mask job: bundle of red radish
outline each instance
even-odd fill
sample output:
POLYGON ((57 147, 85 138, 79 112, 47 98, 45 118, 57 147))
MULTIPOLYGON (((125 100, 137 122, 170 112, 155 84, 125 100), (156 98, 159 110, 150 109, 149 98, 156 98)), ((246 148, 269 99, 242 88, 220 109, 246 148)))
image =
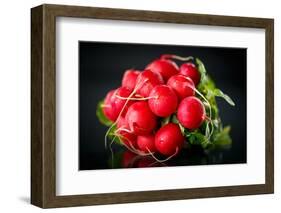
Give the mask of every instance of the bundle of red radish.
POLYGON ((124 72, 121 86, 108 92, 104 100, 98 104, 97 115, 102 124, 109 126, 109 128, 105 135, 105 146, 107 147, 108 138, 111 139, 110 145, 115 142, 124 146, 129 150, 139 155, 150 155, 158 161, 163 161, 167 160, 178 154, 185 147, 196 145, 200 145, 205 149, 213 148, 231 144, 231 139, 229 135, 230 127, 223 127, 219 114, 215 97, 223 97, 229 104, 234 105, 234 102, 230 98, 217 88, 207 73, 203 64, 200 60, 189 57, 184 58, 176 55, 162 55, 160 58, 153 61, 142 71, 130 69, 124 72), (184 61, 179 67, 176 63, 176 61, 184 61), (165 160, 160 160, 161 156, 165 157, 165 160))

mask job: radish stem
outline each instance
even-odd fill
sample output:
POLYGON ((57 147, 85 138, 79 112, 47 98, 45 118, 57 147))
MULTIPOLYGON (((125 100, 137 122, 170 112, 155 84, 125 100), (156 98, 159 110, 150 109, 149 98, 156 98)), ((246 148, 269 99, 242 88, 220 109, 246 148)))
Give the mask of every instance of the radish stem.
POLYGON ((179 150, 179 149, 177 146, 176 149, 175 153, 171 155, 165 159, 164 160, 160 160, 147 148, 148 151, 151 156, 159 163, 163 163, 169 160, 176 155, 177 155, 177 154, 179 150))
POLYGON ((167 54, 164 55, 163 56, 162 54, 161 59, 171 59, 169 58, 175 59, 181 61, 187 61, 195 59, 191 56, 186 57, 182 57, 177 55, 167 54))

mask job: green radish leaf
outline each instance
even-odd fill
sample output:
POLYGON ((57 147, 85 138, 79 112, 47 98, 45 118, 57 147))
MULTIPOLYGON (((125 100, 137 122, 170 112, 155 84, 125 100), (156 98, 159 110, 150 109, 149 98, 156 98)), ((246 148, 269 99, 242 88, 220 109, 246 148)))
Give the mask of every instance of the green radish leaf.
POLYGON ((191 137, 190 142, 194 144, 201 144, 206 142, 207 140, 207 138, 205 137, 206 136, 200 133, 194 133, 190 135, 192 136, 191 137))
POLYGON ((229 133, 230 133, 231 127, 229 126, 227 126, 223 128, 223 130, 215 134, 213 138, 213 141, 216 146, 228 146, 232 144, 232 140, 229 133))
POLYGON ((201 76, 201 79, 204 79, 206 75, 206 73, 207 73, 204 65, 202 61, 198 58, 195 59, 197 60, 195 60, 197 64, 198 70, 201 76))
POLYGON ((202 93, 206 95, 208 92, 209 91, 213 91, 216 87, 215 83, 214 82, 209 75, 206 74, 203 82, 203 80, 202 80, 197 87, 198 87, 198 90, 202 93))
POLYGON ((102 101, 98 102, 98 103, 96 111, 96 115, 98 118, 100 122, 101 123, 107 126, 111 126, 113 123, 105 117, 104 112, 103 114, 102 106, 104 102, 105 101, 102 101))
POLYGON ((208 142, 208 140, 205 135, 199 132, 195 131, 196 132, 190 132, 188 136, 188 140, 191 145, 202 145, 208 142))
POLYGON ((216 97, 220 97, 226 100, 230 105, 235 106, 235 103, 233 101, 228 95, 224 94, 221 90, 216 88, 213 92, 213 93, 216 97))
POLYGON ((175 114, 174 114, 171 119, 171 122, 176 124, 180 123, 179 122, 175 114))
POLYGON ((211 106, 212 118, 217 118, 219 115, 219 111, 217 105, 218 104, 211 103, 211 106))
POLYGON ((118 136, 116 136, 116 132, 117 126, 116 124, 112 126, 108 134, 108 136, 109 142, 108 140, 109 144, 112 140, 118 144, 121 145, 123 144, 118 136))
POLYGON ((212 90, 216 88, 215 82, 213 81, 209 75, 206 75, 205 82, 205 86, 208 90, 212 90))

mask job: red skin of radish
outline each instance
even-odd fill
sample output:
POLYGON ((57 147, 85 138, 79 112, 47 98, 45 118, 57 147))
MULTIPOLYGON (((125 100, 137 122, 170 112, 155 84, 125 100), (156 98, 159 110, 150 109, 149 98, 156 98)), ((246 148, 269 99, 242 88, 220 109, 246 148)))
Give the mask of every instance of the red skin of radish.
POLYGON ((111 99, 113 95, 115 92, 115 90, 112 90, 108 92, 105 98, 104 102, 104 106, 102 108, 103 112, 107 119, 108 119, 114 122, 116 119, 118 115, 119 114, 116 114, 113 105, 112 107, 112 103, 111 99))
POLYGON ((120 116, 118 120, 117 121, 117 129, 123 128, 128 129, 129 129, 129 126, 127 120, 126 121, 125 116, 120 116))
MULTIPOLYGON (((115 115, 116 119, 118 117, 124 106, 126 102, 127 101, 116 96, 119 96, 125 98, 129 97, 132 91, 126 87, 121 87, 116 90, 116 92, 112 95, 111 100, 111 104, 113 108, 115 115)), ((125 115, 129 106, 134 102, 130 100, 129 100, 126 105, 122 113, 122 115, 125 115)))
POLYGON ((148 97, 152 89, 157 85, 163 84, 164 82, 162 77, 159 73, 155 73, 149 70, 145 70, 140 74, 139 75, 136 81, 137 93, 143 97, 148 97))
POLYGON ((193 96, 189 96, 191 97, 187 97, 181 101, 178 108, 177 117, 179 121, 185 128, 192 129, 196 129, 200 127, 203 122, 205 118, 205 109, 203 104, 200 99, 197 98, 193 96))
POLYGON ((122 81, 122 87, 126 87, 131 90, 134 90, 136 83, 137 78, 140 73, 141 72, 136 70, 130 69, 132 70, 128 70, 124 73, 122 81))
POLYGON ((172 76, 169 80, 168 79, 167 85, 171 87, 175 92, 180 100, 181 100, 186 97, 195 95, 195 86, 191 78, 185 76, 180 74, 172 76))
POLYGON ((137 137, 137 143, 139 150, 144 151, 142 152, 148 153, 150 150, 150 152, 154 152, 156 151, 155 144, 155 136, 151 134, 150 135, 146 135, 140 136, 137 137))
POLYGON ((188 77, 192 79, 196 87, 197 84, 198 85, 199 82, 201 77, 199 72, 195 65, 192 63, 185 63, 180 66, 180 74, 181 74, 188 77))
POLYGON ((154 87, 149 96, 150 98, 148 102, 151 110, 154 114, 160 117, 166 117, 170 115, 175 112, 178 104, 178 99, 176 94, 171 87, 170 87, 166 85, 159 85, 154 87))
POLYGON ((120 138, 121 142, 125 144, 125 145, 129 147, 132 147, 136 148, 137 146, 137 136, 134 134, 124 130, 121 130, 117 131, 118 135, 120 135, 119 140, 120 138))
POLYGON ((178 151, 183 147, 184 140, 184 136, 182 134, 180 129, 178 125, 173 123, 169 123, 159 129, 156 133, 155 138, 155 145, 158 152, 166 156, 170 156, 174 154, 178 151))
POLYGON ((147 65, 146 69, 148 69, 152 71, 153 72, 161 74, 165 82, 172 76, 177 74, 179 73, 179 69, 176 63, 170 60, 166 59, 156 59, 158 60, 154 60, 153 62, 148 65, 147 65))
POLYGON ((140 101, 133 103, 129 108, 126 115, 126 119, 132 132, 137 135, 145 135, 150 133, 154 130, 157 125, 157 118, 151 111, 146 101, 140 101))
POLYGON ((117 121, 117 131, 116 129, 117 134, 122 135, 119 137, 121 141, 122 142, 126 145, 130 147, 132 146, 136 148, 137 146, 137 136, 132 133, 131 132, 129 128, 128 122, 126 120, 124 116, 120 116, 118 120, 117 121))

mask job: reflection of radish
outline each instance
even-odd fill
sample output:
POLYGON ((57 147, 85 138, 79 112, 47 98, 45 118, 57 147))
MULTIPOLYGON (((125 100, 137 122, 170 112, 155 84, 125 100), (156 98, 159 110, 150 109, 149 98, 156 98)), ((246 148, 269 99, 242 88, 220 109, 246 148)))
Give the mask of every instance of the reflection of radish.
POLYGON ((149 157, 144 157, 140 159, 137 161, 137 167, 140 168, 145 168, 153 166, 157 165, 155 166, 159 165, 155 163, 157 163, 153 158, 149 157))
POLYGON ((146 101, 138 101, 140 102, 133 103, 129 108, 126 115, 126 119, 132 132, 137 135, 145 135, 151 133, 155 128, 157 124, 157 120, 156 116, 152 113, 146 101))
POLYGON ((155 87, 154 87, 149 96, 149 98, 150 98, 148 102, 151 110, 154 114, 160 117, 166 117, 170 115, 175 112, 177 107, 178 101, 177 97, 175 93, 169 86, 165 85, 159 85, 155 87))
POLYGON ((134 102, 130 100, 126 102, 126 99, 121 99, 124 98, 128 98, 131 94, 132 91, 129 89, 125 87, 121 87, 116 90, 116 92, 112 95, 111 99, 111 103, 116 115, 116 119, 118 117, 121 111, 123 109, 122 113, 122 115, 125 115, 126 112, 128 108, 128 107, 134 102), (124 108, 124 106, 125 104, 127 105, 124 108), (118 98, 121 97, 123 98, 118 98))
POLYGON ((131 152, 132 151, 126 151, 123 153, 122 160, 122 167, 127 168, 127 167, 131 167, 131 164, 133 160, 137 155, 136 154, 131 152))
POLYGON ((194 96, 195 94, 195 86, 191 78, 178 74, 180 75, 175 75, 170 78, 167 83, 167 85, 171 87, 176 93, 179 99, 181 100, 186 97, 190 96, 194 96))
POLYGON ((137 94, 141 95, 143 97, 148 97, 151 91, 156 85, 163 84, 163 79, 159 73, 155 73, 149 70, 145 70, 139 75, 136 81, 137 94))
POLYGON ((179 72, 179 68, 178 68, 177 64, 170 60, 166 59, 158 59, 156 60, 155 60, 146 67, 146 69, 153 71, 153 72, 161 74, 162 78, 163 76, 164 81, 166 81, 172 76, 178 73, 179 72))
POLYGON ((154 152, 156 151, 155 144, 155 136, 151 134, 150 135, 146 135, 138 136, 137 139, 137 143, 139 150, 144 151, 142 152, 148 153, 150 150, 150 152, 154 152))
POLYGON ((127 87, 128 89, 132 90, 134 89, 136 84, 136 80, 138 76, 140 73, 140 71, 134 70, 128 70, 124 73, 122 81, 122 85, 123 87, 127 87))
POLYGON ((193 96, 191 96, 186 98, 181 101, 178 108, 177 117, 180 123, 186 128, 191 129, 195 129, 200 127, 203 122, 205 118, 205 109, 203 103, 197 98, 193 96))
POLYGON ((113 95, 115 92, 115 90, 112 90, 108 92, 105 98, 104 103, 102 107, 102 109, 104 114, 109 120, 114 121, 115 121, 118 116, 118 114, 116 114, 114 109, 112 105, 111 99, 113 95))
POLYGON ((156 132, 155 139, 155 145, 157 150, 162 154, 167 156, 171 156, 177 154, 182 147, 184 142, 184 138, 178 125, 173 123, 169 123, 162 127, 156 132))
POLYGON ((197 85, 200 81, 200 74, 196 67, 193 63, 185 63, 180 66, 180 74, 184 75, 192 79, 195 85, 197 85))

